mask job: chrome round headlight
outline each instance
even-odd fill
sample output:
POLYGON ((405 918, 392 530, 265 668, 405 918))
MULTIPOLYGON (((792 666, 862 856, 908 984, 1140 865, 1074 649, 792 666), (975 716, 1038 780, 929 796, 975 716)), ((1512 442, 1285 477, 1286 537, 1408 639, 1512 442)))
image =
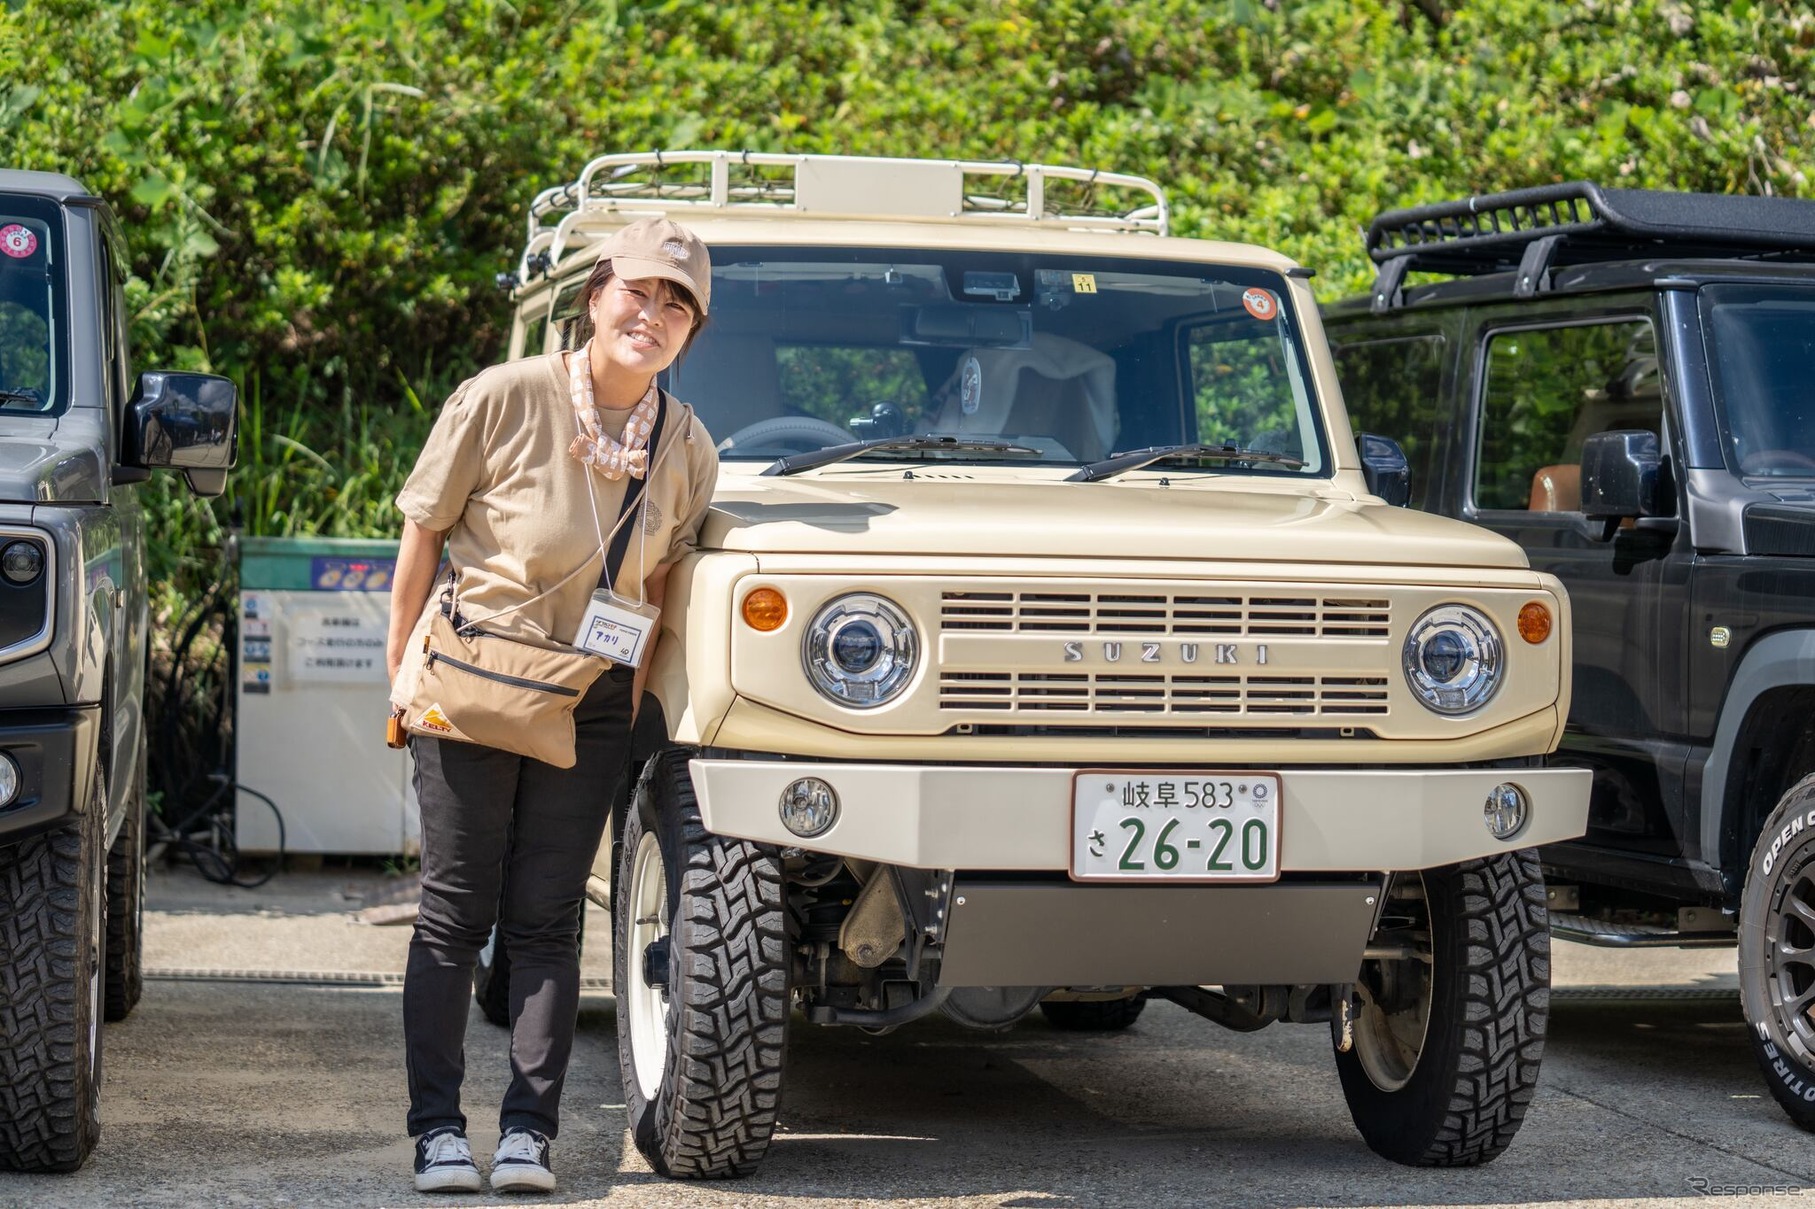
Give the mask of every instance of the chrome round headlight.
POLYGON ((915 628, 903 610, 890 601, 877 595, 860 593, 840 597, 822 608, 807 628, 803 642, 803 659, 809 679, 820 693, 838 704, 861 709, 882 705, 899 695, 913 676, 917 660, 918 642, 915 628))
POLYGON ((1404 644, 1402 664, 1409 685, 1424 705, 1441 714, 1456 715, 1476 710, 1490 700, 1501 683, 1505 660, 1501 636, 1489 618, 1478 610, 1464 605, 1447 605, 1430 610, 1413 625, 1404 644))
POLYGON ((37 543, 25 539, 8 543, 0 552, 0 574, 10 583, 21 586, 28 585, 36 580, 43 569, 44 561, 42 549, 37 543))

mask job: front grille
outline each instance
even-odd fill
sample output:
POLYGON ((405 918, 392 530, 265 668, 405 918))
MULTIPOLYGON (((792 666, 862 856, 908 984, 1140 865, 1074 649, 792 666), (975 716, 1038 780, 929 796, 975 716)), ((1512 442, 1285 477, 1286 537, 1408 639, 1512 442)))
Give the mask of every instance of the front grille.
POLYGON ((944 631, 1176 637, 1274 638, 1301 637, 1387 638, 1391 631, 1390 604, 1384 599, 1341 596, 1166 592, 1144 593, 1097 591, 951 591, 941 594, 941 626, 944 631))
POLYGON ((1234 715, 1257 719, 1281 716, 1352 717, 1388 713, 1388 681, 1382 677, 1244 674, 1142 674, 1126 673, 970 671, 940 674, 940 708, 944 710, 1057 714, 1136 715, 1167 717, 1234 715))

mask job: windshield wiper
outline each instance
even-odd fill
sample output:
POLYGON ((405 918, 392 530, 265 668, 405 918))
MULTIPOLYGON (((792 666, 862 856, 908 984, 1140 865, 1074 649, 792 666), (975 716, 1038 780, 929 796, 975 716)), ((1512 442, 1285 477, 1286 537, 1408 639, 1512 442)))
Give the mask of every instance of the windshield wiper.
POLYGON ((808 453, 780 458, 761 473, 765 476, 787 476, 858 457, 872 451, 901 451, 973 452, 1041 457, 1040 450, 999 440, 945 435, 905 435, 878 438, 832 446, 808 453))
POLYGON ((31 389, 0 388, 0 406, 18 402, 30 403, 35 407, 42 405, 42 397, 38 391, 31 389))
POLYGON ((1120 454, 1084 466, 1065 480, 1090 482, 1102 480, 1159 462, 1173 460, 1210 460, 1262 462, 1284 466, 1289 469, 1302 469, 1306 464, 1300 459, 1270 451, 1254 450, 1226 444, 1185 443, 1176 445, 1156 446, 1120 454))

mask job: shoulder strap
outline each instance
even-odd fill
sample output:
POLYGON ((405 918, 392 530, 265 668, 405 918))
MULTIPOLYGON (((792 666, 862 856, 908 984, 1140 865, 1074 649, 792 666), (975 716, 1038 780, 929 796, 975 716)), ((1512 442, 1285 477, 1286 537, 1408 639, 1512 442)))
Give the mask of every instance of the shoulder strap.
POLYGON ((624 524, 624 518, 639 504, 648 477, 655 472, 656 459, 671 403, 666 391, 658 389, 658 404, 656 417, 647 447, 649 454, 646 464, 649 469, 644 478, 629 477, 610 547, 602 565, 599 587, 604 588, 616 580, 626 554, 633 529, 640 526, 624 524))

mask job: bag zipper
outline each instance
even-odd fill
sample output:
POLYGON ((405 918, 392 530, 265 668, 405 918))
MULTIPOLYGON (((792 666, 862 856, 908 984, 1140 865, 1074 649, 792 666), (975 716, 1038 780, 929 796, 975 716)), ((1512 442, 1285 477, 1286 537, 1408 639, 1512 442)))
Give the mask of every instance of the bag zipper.
POLYGON ((431 650, 428 655, 428 667, 432 668, 437 661, 445 661, 453 666, 478 677, 524 689, 568 697, 578 697, 580 693, 573 689, 491 671, 441 653, 431 650))

